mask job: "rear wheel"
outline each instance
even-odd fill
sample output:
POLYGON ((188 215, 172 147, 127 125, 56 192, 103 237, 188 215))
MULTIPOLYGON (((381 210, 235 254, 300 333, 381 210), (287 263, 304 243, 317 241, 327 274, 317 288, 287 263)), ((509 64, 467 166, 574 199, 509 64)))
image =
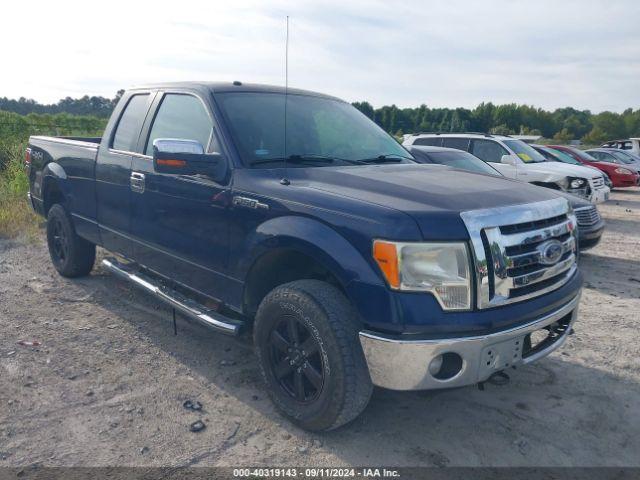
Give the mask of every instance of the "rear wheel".
POLYGON ((327 283, 315 280, 301 280, 282 285, 270 292, 261 303, 257 313, 254 331, 254 340, 263 377, 268 387, 270 396, 276 406, 283 414, 302 427, 311 430, 331 430, 351 421, 367 406, 372 390, 372 385, 359 341, 357 324, 350 304, 341 292, 327 283))
POLYGON ((69 277, 85 276, 92 270, 95 260, 95 245, 80 237, 76 233, 68 213, 62 205, 56 204, 50 208, 47 217, 47 240, 50 257, 55 268, 62 276, 69 277))

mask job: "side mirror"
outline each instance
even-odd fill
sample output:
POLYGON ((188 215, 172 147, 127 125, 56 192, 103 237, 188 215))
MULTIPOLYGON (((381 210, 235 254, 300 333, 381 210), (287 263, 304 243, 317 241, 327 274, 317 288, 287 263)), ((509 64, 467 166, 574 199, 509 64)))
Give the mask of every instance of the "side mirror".
POLYGON ((515 159, 513 155, 503 155, 501 158, 501 163, 510 165, 515 166, 517 165, 517 162, 516 157, 515 159))
POLYGON ((199 174, 209 176, 215 180, 220 181, 224 179, 226 172, 226 165, 221 154, 217 153, 205 154, 204 148, 200 142, 192 140, 180 139, 156 139, 153 143, 153 162, 155 171, 159 173, 182 175, 194 175, 199 174))

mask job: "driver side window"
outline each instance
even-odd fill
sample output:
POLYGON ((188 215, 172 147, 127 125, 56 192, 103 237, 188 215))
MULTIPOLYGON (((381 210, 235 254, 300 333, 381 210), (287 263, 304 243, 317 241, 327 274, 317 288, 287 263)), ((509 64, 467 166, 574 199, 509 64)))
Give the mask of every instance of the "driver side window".
POLYGON ((161 103, 152 125, 145 150, 146 155, 153 156, 153 141, 159 138, 164 138, 194 140, 199 141, 207 152, 213 134, 213 123, 201 101, 195 96, 184 94, 166 94, 161 103))
POLYGON ((471 151, 472 154, 486 162, 497 163, 501 163, 502 156, 508 154, 507 150, 496 142, 491 140, 478 139, 474 139, 472 144, 471 151))
POLYGON ((617 164, 622 163, 621 161, 616 158, 612 155, 604 153, 602 153, 600 157, 600 160, 610 163, 614 163, 617 164))

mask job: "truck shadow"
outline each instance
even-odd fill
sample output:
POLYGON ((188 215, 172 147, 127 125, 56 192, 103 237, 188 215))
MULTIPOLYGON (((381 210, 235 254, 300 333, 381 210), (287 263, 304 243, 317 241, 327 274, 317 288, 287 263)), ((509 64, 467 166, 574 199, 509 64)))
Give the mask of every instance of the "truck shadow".
POLYGON ((584 276, 586 289, 593 289, 610 296, 621 298, 636 299, 640 298, 640 261, 628 259, 597 255, 597 254, 586 252, 580 256, 579 266, 584 276), (617 272, 617 275, 603 275, 602 272, 617 272))
POLYGON ((618 188, 613 191, 617 194, 621 194, 633 196, 640 196, 640 188, 636 187, 632 187, 630 188, 618 188))
POLYGON ((614 201, 616 206, 620 206, 626 208, 632 209, 637 208, 635 209, 640 208, 640 198, 636 197, 630 197, 633 199, 617 199, 614 201))
MULTIPOLYGON (((635 235, 640 227, 640 223, 636 218, 635 221, 632 217, 628 219, 618 218, 607 218, 606 221, 605 231, 603 240, 606 244, 607 236, 614 233, 631 235, 635 235)), ((640 201, 639 206, 640 208, 640 201)))
MULTIPOLYGON (((202 379, 208 388, 231 396, 257 413, 258 425, 240 424, 238 435, 229 446, 255 436, 270 444, 274 435, 289 436, 294 444, 305 446, 304 455, 294 448, 289 459, 257 454, 254 464, 281 464, 408 465, 450 466, 455 465, 566 465, 627 465, 637 461, 632 452, 640 451, 640 424, 628 421, 633 412, 640 411, 640 386, 607 372, 611 365, 610 358, 587 366, 583 360, 572 361, 577 345, 589 340, 579 330, 561 351, 538 363, 509 372, 512 381, 503 387, 487 383, 484 392, 475 387, 427 392, 398 392, 376 389, 366 411, 352 423, 332 432, 317 434, 305 432, 280 417, 266 395, 249 339, 226 337, 183 319, 178 320, 178 336, 173 335, 170 308, 99 270, 96 274, 74 284, 92 294, 92 301, 113 314, 115 322, 129 322, 147 340, 179 362, 183 374, 202 379)), ((217 411, 215 404, 204 403, 213 422, 233 424, 234 420, 217 411)), ((584 256, 586 276, 591 279, 593 266, 604 259, 584 256)), ((179 464, 193 461, 187 455, 174 460, 179 464)), ((176 394, 175 403, 181 403, 186 397, 176 394)), ((207 457, 199 458, 198 463, 207 464, 207 457)), ((175 441, 192 441, 183 436, 175 441)))
MULTIPOLYGON (((640 384, 626 383, 605 371, 572 363, 570 357, 558 353, 533 365, 509 371, 510 383, 503 386, 485 385, 484 391, 471 387, 453 390, 407 393, 380 390, 375 393, 370 405, 351 430, 327 434, 338 444, 360 443, 364 448, 372 448, 364 439, 370 436, 378 437, 383 445, 373 449, 365 459, 370 461, 387 455, 384 449, 389 449, 400 464, 437 466, 470 465, 512 466, 517 465, 627 465, 635 463, 630 455, 619 450, 626 444, 639 442, 633 437, 639 430, 638 425, 621 425, 625 417, 638 402, 633 398, 640 390, 640 384), (610 451, 606 457, 592 457, 596 451, 610 451)), ((343 455, 344 460, 350 462, 355 459, 343 455)))

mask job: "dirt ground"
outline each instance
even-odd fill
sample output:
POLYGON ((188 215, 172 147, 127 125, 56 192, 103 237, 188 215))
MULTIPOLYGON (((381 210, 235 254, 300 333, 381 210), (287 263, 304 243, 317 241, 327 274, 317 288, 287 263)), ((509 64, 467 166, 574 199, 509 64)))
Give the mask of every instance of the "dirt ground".
POLYGON ((506 386, 487 385, 483 392, 475 386, 445 391, 401 393, 376 389, 368 409, 355 422, 328 434, 309 434, 291 425, 275 412, 263 388, 249 342, 216 334, 180 318, 177 337, 173 335, 170 309, 98 268, 88 278, 70 281, 55 274, 43 242, 0 241, 0 466, 22 466, 36 463, 47 466, 324 465, 465 466, 640 466, 640 348, 637 337, 640 324, 640 188, 614 192, 610 201, 599 207, 608 224, 602 244, 582 256, 580 263, 586 279, 576 331, 563 348, 538 363, 509 372, 511 380, 506 386), (203 412, 191 412, 182 407, 188 398, 203 403, 203 412), (207 428, 199 433, 189 432, 190 423, 202 419, 207 428), (40 346, 22 346, 18 341, 39 341, 40 346))

